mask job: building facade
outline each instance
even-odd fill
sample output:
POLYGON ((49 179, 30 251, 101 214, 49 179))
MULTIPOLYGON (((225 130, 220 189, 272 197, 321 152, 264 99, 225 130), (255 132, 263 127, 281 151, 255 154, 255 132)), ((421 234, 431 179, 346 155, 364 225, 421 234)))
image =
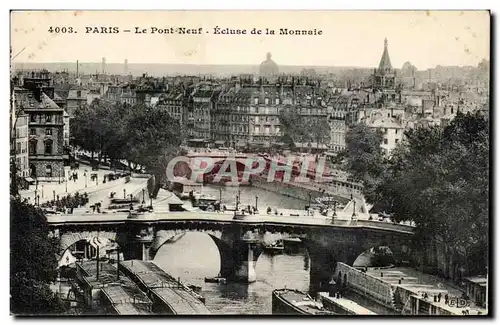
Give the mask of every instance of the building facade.
POLYGON ((17 115, 15 125, 15 155, 16 163, 17 175, 21 177, 29 177, 29 167, 28 144, 28 132, 29 134, 28 126, 28 122, 29 116, 26 114, 17 115))
POLYGON ((49 73, 45 71, 33 72, 30 77, 25 77, 22 89, 20 89, 15 93, 17 109, 29 116, 28 126, 29 132, 29 142, 28 146, 29 168, 30 176, 42 181, 53 181, 60 180, 64 175, 64 109, 60 107, 53 101, 54 93, 54 89, 51 82, 51 77, 49 73))

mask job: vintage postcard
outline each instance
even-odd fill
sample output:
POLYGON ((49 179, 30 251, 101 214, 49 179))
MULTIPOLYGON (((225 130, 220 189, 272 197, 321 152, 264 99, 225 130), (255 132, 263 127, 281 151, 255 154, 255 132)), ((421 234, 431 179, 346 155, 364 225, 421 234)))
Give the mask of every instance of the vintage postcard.
POLYGON ((490 210, 490 11, 11 11, 10 112, 10 310, 12 315, 237 315, 396 316, 489 316, 490 210))

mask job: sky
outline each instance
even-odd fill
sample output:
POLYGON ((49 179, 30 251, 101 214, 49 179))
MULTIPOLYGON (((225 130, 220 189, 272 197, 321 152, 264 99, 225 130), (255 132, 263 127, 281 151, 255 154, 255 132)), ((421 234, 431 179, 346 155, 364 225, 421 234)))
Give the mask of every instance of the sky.
POLYGON ((272 53, 272 59, 279 65, 377 67, 383 50, 384 38, 388 39, 389 52, 393 67, 400 68, 407 60, 420 69, 432 68, 438 65, 476 65, 484 58, 489 60, 490 46, 490 17, 488 11, 19 11, 11 13, 11 45, 14 62, 100 62, 104 56, 107 63, 123 63, 126 58, 130 63, 209 64, 257 64, 264 61, 268 52, 272 53), (279 34, 279 28, 322 30, 322 35, 293 36, 285 35, 213 35, 215 27, 238 29, 250 31, 254 28, 262 30, 273 29, 279 34), (152 26, 159 29, 182 27, 194 29, 203 28, 201 35, 150 34, 152 26), (86 33, 86 27, 117 27, 121 32, 114 34, 86 33), (72 27, 76 33, 49 33, 49 27, 72 27), (134 34, 135 27, 148 30, 146 34, 134 34), (122 31, 129 28, 129 34, 122 31))

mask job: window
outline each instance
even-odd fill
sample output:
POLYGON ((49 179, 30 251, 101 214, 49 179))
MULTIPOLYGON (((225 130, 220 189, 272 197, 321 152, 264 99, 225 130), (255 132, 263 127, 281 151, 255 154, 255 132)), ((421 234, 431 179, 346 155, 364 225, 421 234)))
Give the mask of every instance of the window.
POLYGON ((398 134, 398 129, 395 129, 395 134, 398 134))
POLYGON ((46 116, 46 122, 48 123, 52 122, 52 115, 48 114, 46 116))
POLYGON ((254 98, 254 104, 257 105, 259 104, 259 100, 256 96, 256 98, 254 98))
POLYGON ((35 155, 36 153, 37 144, 37 140, 32 140, 31 142, 30 140, 29 147, 29 155, 35 155))
POLYGON ((265 98, 265 105, 268 105, 269 103, 269 98, 265 98))
POLYGON ((46 140, 44 144, 45 150, 45 154, 49 154, 48 155, 52 154, 53 141, 51 140, 46 140))
POLYGON ((388 139, 386 138, 384 138, 384 144, 388 145, 386 144, 388 144, 388 139))
POLYGON ((280 103, 279 97, 278 99, 277 97, 275 101, 276 105, 279 105, 280 103))
POLYGON ((79 89, 77 92, 77 97, 81 97, 81 92, 79 89))
POLYGON ((256 126, 254 130, 255 135, 256 134, 259 134, 260 130, 260 127, 258 126, 256 126))
POLYGON ((51 165, 47 165, 46 168, 46 177, 50 177, 54 176, 52 174, 52 169, 51 165))
POLYGON ((48 128, 47 130, 46 128, 46 135, 51 136, 52 134, 52 129, 48 128))
POLYGON ((36 122, 37 120, 36 115, 35 114, 31 114, 30 117, 30 121, 32 122, 36 122))

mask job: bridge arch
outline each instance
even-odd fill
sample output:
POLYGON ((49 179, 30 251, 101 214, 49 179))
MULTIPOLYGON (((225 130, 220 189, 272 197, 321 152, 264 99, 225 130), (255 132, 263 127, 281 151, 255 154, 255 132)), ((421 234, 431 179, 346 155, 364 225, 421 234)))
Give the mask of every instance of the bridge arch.
POLYGON ((149 250, 149 257, 152 261, 154 259, 161 248, 166 244, 177 236, 183 234, 188 233, 199 232, 206 233, 214 242, 220 251, 219 242, 224 243, 220 239, 222 236, 222 231, 214 230, 187 229, 182 230, 159 230, 157 231, 153 242, 149 250))
POLYGON ((60 247, 59 252, 61 257, 67 249, 74 244, 80 241, 85 240, 90 240, 93 238, 105 238, 117 243, 121 247, 116 231, 83 231, 81 232, 67 232, 62 234, 60 240, 60 247))

